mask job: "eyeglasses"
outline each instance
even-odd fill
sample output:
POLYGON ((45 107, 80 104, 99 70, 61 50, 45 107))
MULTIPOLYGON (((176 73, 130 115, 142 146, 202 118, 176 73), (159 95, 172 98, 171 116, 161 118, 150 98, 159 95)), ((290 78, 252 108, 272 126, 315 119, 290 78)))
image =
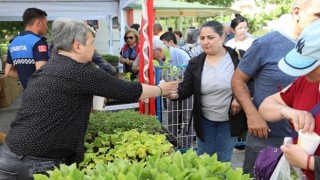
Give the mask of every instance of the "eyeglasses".
POLYGON ((130 37, 125 37, 126 41, 128 39, 132 40, 134 37, 132 36, 128 36, 130 37))

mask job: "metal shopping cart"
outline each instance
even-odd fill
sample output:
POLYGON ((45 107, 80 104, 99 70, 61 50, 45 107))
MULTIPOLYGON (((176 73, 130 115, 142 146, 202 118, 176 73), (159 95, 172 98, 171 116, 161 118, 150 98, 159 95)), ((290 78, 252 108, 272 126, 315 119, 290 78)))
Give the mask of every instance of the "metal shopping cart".
MULTIPOLYGON (((193 107, 193 97, 184 100, 178 101, 172 101, 164 97, 158 97, 156 106, 158 119, 162 123, 163 127, 169 131, 176 139, 176 149, 184 152, 190 148, 194 148, 196 145, 195 141, 196 137, 193 127, 193 121, 190 120, 191 116, 191 112, 193 107)), ((159 84, 161 80, 168 81, 177 81, 177 84, 183 80, 183 76, 186 66, 173 66, 171 65, 169 66, 156 67, 155 75, 156 79, 156 84, 159 84)))

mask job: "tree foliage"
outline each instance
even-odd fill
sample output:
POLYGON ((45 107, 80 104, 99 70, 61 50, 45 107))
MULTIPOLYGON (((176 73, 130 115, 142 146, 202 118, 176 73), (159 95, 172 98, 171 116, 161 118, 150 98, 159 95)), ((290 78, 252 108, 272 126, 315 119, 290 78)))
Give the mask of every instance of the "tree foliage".
POLYGON ((6 21, 2 21, 4 22, 0 22, 0 28, 1 26, 0 33, 0 39, 6 38, 5 37, 6 35, 13 36, 17 35, 20 32, 24 30, 24 27, 23 22, 15 22, 17 21, 12 22, 6 21))
POLYGON ((192 3, 197 2, 201 4, 211 5, 218 6, 226 7, 230 7, 235 0, 180 0, 178 1, 188 2, 192 3))
POLYGON ((292 0, 255 0, 256 5, 260 7, 264 7, 269 4, 278 4, 276 5, 285 4, 291 4, 292 0))
MULTIPOLYGON (((291 9, 291 3, 287 2, 289 3, 282 2, 281 4, 277 4, 276 8, 268 13, 263 12, 256 14, 255 14, 253 18, 248 18, 249 25, 251 33, 259 30, 264 26, 266 26, 269 21, 275 20, 279 19, 281 15, 285 14, 290 13, 291 9)), ((264 7, 266 6, 261 6, 264 7)))

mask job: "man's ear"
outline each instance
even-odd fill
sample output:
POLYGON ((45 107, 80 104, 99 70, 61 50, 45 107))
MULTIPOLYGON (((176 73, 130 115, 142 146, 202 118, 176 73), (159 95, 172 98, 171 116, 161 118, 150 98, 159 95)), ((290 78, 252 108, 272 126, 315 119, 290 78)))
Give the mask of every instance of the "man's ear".
POLYGON ((41 22, 41 20, 42 19, 38 18, 34 21, 34 23, 36 26, 40 26, 41 22))
POLYGON ((224 36, 221 36, 221 41, 223 45, 225 40, 226 35, 222 35, 224 36))
POLYGON ((82 47, 80 42, 74 42, 72 46, 74 51, 74 52, 78 53, 82 53, 81 52, 82 47))

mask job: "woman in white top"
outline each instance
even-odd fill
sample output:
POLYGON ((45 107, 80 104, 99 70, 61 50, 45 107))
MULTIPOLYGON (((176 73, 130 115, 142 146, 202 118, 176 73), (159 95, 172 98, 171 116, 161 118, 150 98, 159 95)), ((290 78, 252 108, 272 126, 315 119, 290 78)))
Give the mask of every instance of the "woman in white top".
POLYGON ((228 41, 227 41, 225 45, 234 49, 240 49, 244 51, 248 51, 247 50, 251 45, 254 40, 254 38, 249 34, 248 33, 248 23, 247 19, 239 14, 236 14, 234 19, 232 20, 231 25, 234 34, 234 38, 228 41))

